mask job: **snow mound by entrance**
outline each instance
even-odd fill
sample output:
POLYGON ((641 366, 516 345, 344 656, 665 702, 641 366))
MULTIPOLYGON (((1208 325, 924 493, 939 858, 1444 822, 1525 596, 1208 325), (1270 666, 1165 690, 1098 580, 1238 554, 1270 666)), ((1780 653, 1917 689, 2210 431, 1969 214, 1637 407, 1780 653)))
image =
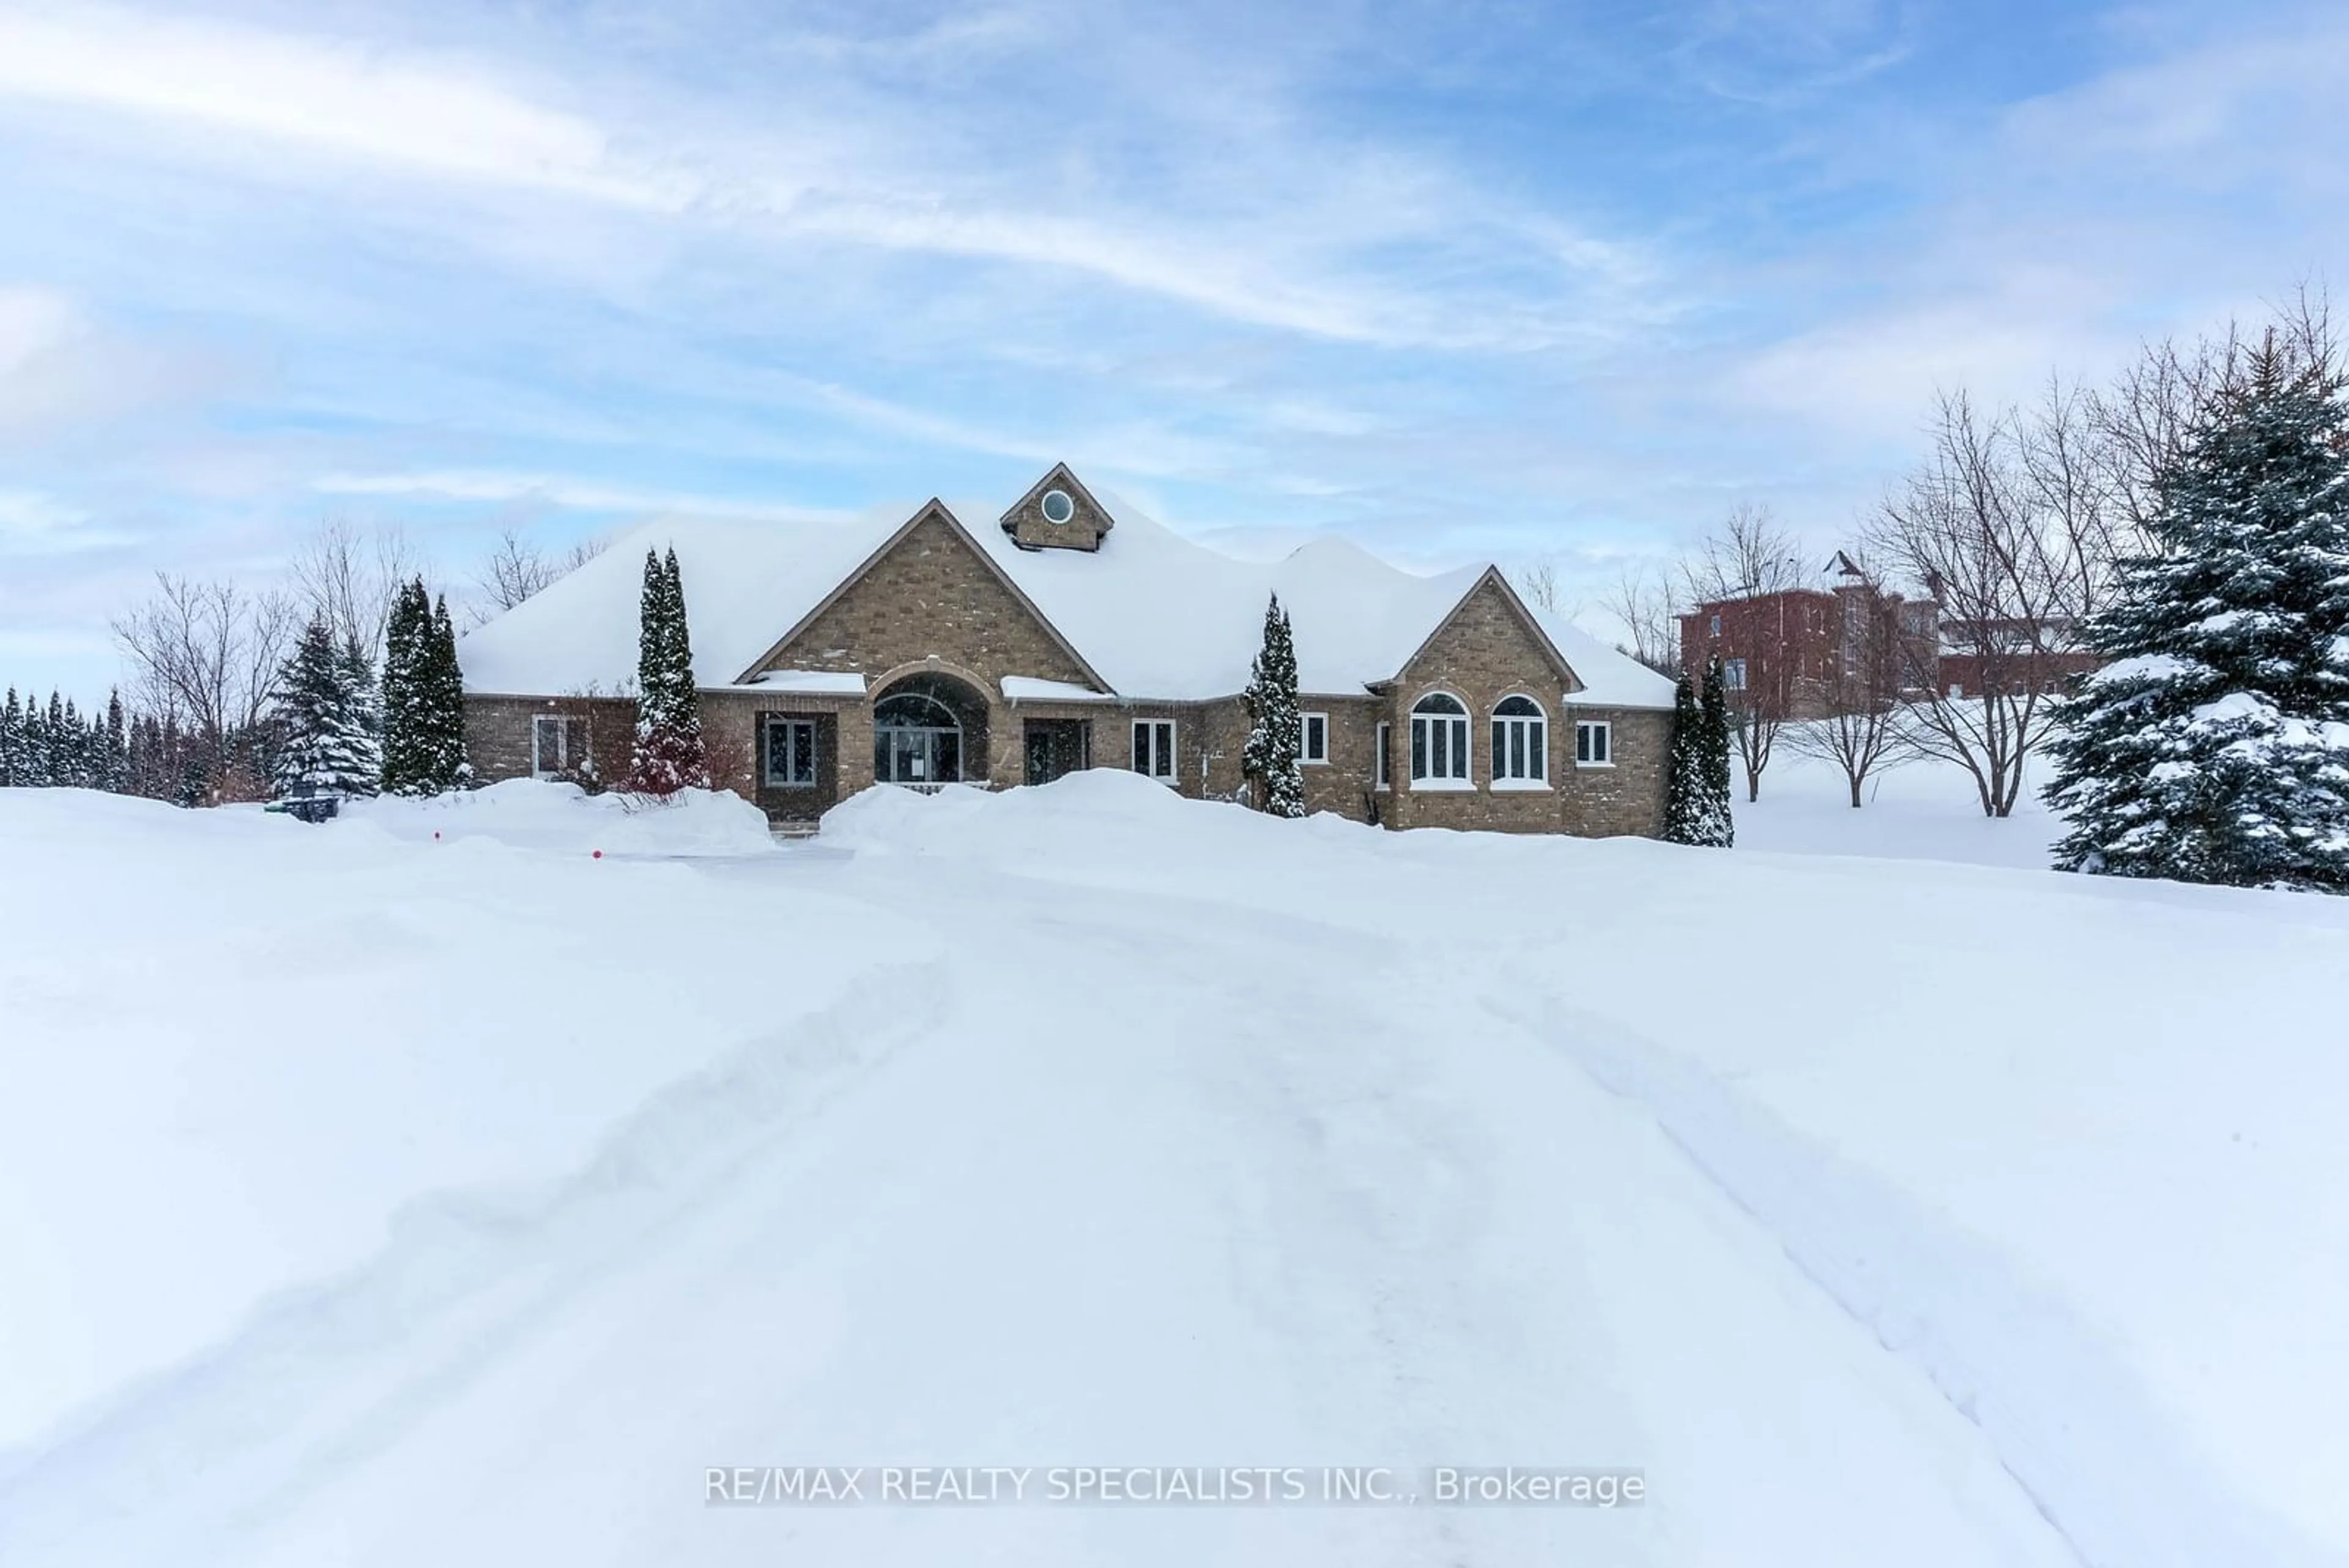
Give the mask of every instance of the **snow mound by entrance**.
POLYGON ((723 791, 687 790, 663 803, 616 793, 591 794, 574 784, 519 779, 420 799, 386 797, 346 803, 336 824, 364 824, 404 840, 485 838, 520 848, 572 851, 640 857, 719 857, 769 852, 775 847, 764 813, 740 796, 723 791))

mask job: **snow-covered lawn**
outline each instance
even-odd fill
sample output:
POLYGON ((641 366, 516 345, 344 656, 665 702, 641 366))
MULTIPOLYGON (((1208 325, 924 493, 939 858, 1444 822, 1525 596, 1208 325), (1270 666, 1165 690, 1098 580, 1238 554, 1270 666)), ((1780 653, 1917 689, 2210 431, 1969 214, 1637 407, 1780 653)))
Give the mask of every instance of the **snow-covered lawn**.
POLYGON ((1795 753, 1782 742, 1764 773, 1761 799, 1748 803, 1743 767, 1733 768, 1733 815, 1740 846, 1777 852, 1935 859, 2022 869, 2048 869, 2051 846, 2063 828, 2038 796, 2044 771, 2034 761, 2012 817, 1999 821, 1984 817, 1971 777, 1953 763, 1925 759, 1878 771, 1864 783, 1862 808, 1850 806, 1848 785, 1839 766, 1795 753))
POLYGON ((2323 1564, 2349 1560, 2349 1161, 2344 904, 1960 865, 1969 800, 1827 815, 1787 772, 1727 852, 1276 823, 1109 772, 1005 794, 869 793, 787 848, 727 800, 645 816, 527 784, 438 805, 378 803, 326 827, 58 792, 0 794, 0 1563, 1159 1563, 2323 1564), (1408 1491, 1435 1465, 1638 1468, 1644 1507, 1077 1507, 1036 1501, 1051 1466, 1392 1466, 1408 1491), (1023 1506, 706 1507, 711 1466, 1036 1466, 1023 1506), (1821 833, 1857 817, 1878 837, 1838 850, 1821 833))

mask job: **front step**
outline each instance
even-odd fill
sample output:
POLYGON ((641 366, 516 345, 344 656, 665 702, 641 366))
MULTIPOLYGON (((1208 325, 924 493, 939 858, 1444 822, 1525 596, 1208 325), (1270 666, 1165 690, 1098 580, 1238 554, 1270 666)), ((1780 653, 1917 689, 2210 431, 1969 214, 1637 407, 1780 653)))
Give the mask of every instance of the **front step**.
POLYGON ((806 820, 771 821, 770 827, 771 835, 779 841, 797 840, 813 836, 818 833, 820 825, 817 821, 806 820))

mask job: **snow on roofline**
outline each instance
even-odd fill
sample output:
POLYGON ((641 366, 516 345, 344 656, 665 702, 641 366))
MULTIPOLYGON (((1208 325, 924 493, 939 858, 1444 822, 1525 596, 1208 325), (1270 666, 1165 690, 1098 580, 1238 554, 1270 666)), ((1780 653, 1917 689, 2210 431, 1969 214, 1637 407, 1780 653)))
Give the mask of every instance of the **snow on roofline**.
MULTIPOLYGON (((1320 536, 1272 564, 1239 561, 1178 535, 1108 491, 1092 492, 1117 525, 1096 551, 1021 549, 992 524, 1000 507, 949 504, 947 514, 1122 700, 1193 701, 1234 696, 1246 687, 1268 596, 1278 593, 1295 628, 1301 692, 1349 697, 1392 678, 1490 568, 1475 566, 1428 576, 1403 571, 1342 537, 1320 536)), ((928 503, 919 501, 842 521, 663 519, 647 522, 549 588, 465 636, 459 655, 469 692, 548 695, 616 693, 634 689, 642 554, 648 548, 678 551, 688 607, 698 686, 727 690, 928 503)), ((1572 700, 1581 705, 1670 709, 1673 685, 1556 615, 1530 611, 1584 688, 1572 700)), ((861 695, 864 688, 785 685, 794 676, 842 679, 821 671, 776 672, 744 689, 861 695)), ((1026 677, 1009 677, 1005 695, 1048 696, 1026 677)), ((1073 688, 1048 695, 1075 701, 1073 688)))
POLYGON ((1115 693, 1099 692, 1077 684, 1030 677, 1007 676, 999 682, 1006 700, 1016 701, 1023 700, 1102 702, 1115 702, 1121 700, 1115 693))
POLYGON ((764 672, 748 681, 702 689, 706 690, 772 692, 784 691, 799 694, 864 696, 867 688, 866 679, 862 673, 796 670, 777 670, 764 672))

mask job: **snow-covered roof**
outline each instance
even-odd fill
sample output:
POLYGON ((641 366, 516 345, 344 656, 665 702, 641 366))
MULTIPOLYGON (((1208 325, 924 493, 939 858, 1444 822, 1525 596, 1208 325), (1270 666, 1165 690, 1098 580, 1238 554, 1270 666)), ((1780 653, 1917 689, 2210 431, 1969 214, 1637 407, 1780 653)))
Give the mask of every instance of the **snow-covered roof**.
MULTIPOLYGON (((1118 695, 1181 701, 1231 695, 1246 686, 1268 593, 1278 593, 1292 619, 1303 693, 1348 696, 1395 675, 1484 575, 1480 566, 1423 576, 1396 568, 1345 539, 1319 537, 1272 564, 1239 561, 1180 536, 1113 496, 1094 493, 1117 524, 1097 551, 1021 549, 993 524, 1000 507, 948 504, 968 535, 1118 695)), ((643 556, 647 547, 677 549, 688 603, 698 681, 706 688, 731 686, 923 507, 916 504, 869 512, 847 522, 658 521, 640 526, 553 587, 464 637, 459 651, 468 691, 515 694, 626 691, 633 682, 643 556)), ((1577 702, 1668 709, 1673 686, 1557 616, 1535 611, 1536 618, 1585 686, 1577 702)))

